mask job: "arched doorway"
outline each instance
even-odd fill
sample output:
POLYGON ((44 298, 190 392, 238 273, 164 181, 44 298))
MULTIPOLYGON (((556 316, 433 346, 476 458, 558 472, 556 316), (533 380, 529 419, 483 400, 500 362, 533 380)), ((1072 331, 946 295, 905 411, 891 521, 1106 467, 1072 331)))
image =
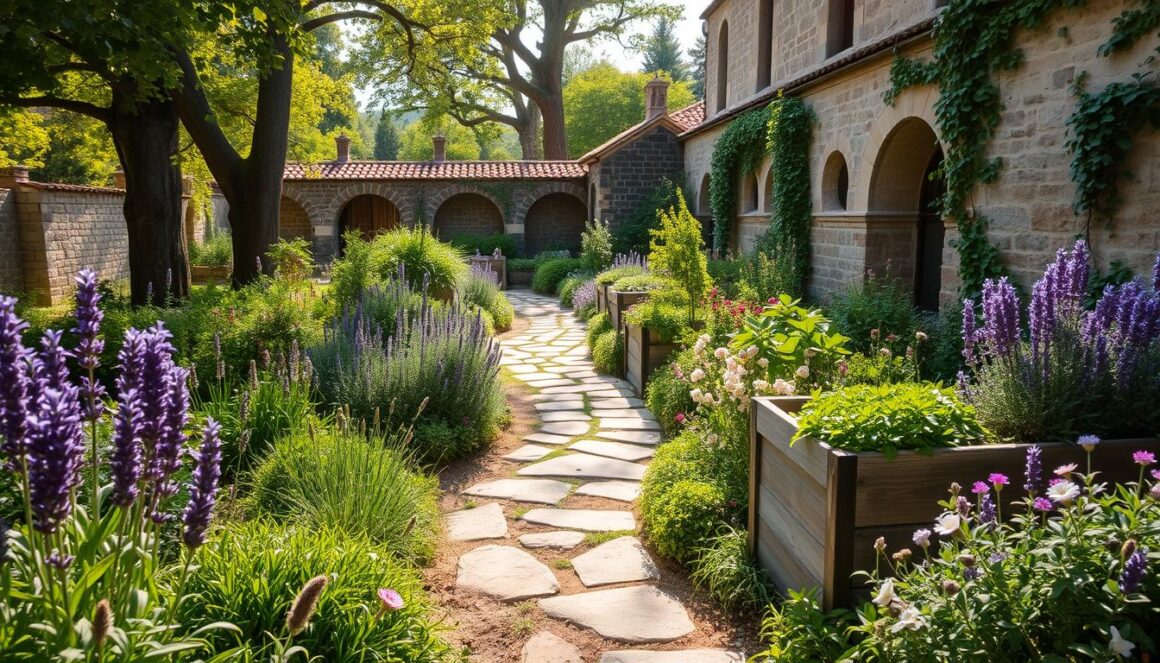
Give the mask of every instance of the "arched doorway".
POLYGON ((937 312, 941 282, 942 252, 944 240, 943 223, 936 204, 944 189, 941 170, 942 151, 936 135, 928 123, 916 116, 900 121, 887 136, 876 157, 870 182, 866 231, 866 267, 878 275, 898 279, 913 288, 915 305, 937 312))
POLYGON ((312 226, 308 215, 301 205, 289 197, 283 196, 280 201, 279 220, 279 238, 289 240, 301 238, 308 239, 312 236, 312 226))
POLYGON ((340 214, 339 223, 340 235, 352 230, 359 231, 363 239, 369 240, 378 234, 398 227, 400 223, 400 218, 398 210, 390 200, 374 194, 363 194, 353 198, 344 205, 340 214))
POLYGON ((473 193, 461 193, 450 197, 440 205, 434 216, 433 230, 437 237, 445 241, 458 237, 482 237, 505 232, 503 214, 493 202, 484 196, 473 193))
POLYGON ((524 220, 525 236, 525 255, 533 256, 543 251, 565 249, 576 252, 580 249, 581 235, 584 231, 587 218, 587 210, 583 202, 570 194, 559 192, 546 195, 540 198, 529 208, 524 220))

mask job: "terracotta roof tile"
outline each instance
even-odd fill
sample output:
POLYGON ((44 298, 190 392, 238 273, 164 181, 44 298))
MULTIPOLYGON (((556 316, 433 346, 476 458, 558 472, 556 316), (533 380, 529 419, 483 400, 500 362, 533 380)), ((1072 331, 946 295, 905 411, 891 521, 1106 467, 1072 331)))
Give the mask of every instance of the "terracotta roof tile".
POLYGON ((331 179, 338 180, 384 179, 389 180, 456 180, 465 179, 488 180, 554 180, 586 177, 587 168, 576 161, 451 161, 437 162, 351 161, 344 163, 329 162, 316 164, 286 163, 283 179, 290 180, 331 179))
POLYGON ((683 109, 670 113, 669 117, 680 126, 682 131, 686 131, 695 127, 702 123, 705 118, 705 102, 701 100, 683 109))
POLYGON ((626 144, 630 143, 639 135, 657 126, 666 126, 677 134, 681 134, 694 128, 704 120, 704 102, 697 102, 680 110, 639 123, 628 128, 598 146, 579 158, 580 163, 587 163, 626 144))

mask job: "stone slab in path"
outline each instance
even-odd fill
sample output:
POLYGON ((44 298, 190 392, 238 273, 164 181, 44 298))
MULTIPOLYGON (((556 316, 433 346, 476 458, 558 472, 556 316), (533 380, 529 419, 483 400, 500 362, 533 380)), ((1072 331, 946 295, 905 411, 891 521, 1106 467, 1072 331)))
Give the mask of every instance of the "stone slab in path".
POLYGON ((570 399, 566 400, 550 401, 535 403, 535 410, 544 411, 579 410, 584 410, 584 404, 582 399, 570 399))
POLYGON ((602 497, 615 500, 629 502, 635 501, 642 491, 640 482, 615 481, 600 481, 587 483, 580 486, 574 494, 578 495, 602 497))
POLYGON ((545 412, 540 415, 541 420, 545 422, 575 422, 579 421, 588 422, 593 418, 588 414, 582 411, 573 410, 571 411, 553 411, 545 412))
POLYGON ((571 438, 571 436, 554 434, 548 433, 538 432, 523 437, 524 442, 556 445, 567 443, 571 438))
POLYGON ((635 530, 636 525, 633 513, 625 511, 543 508, 535 508, 524 514, 521 519, 529 523, 561 528, 597 532, 631 530, 635 530))
POLYGON ((520 544, 528 548, 549 548, 565 550, 574 548, 582 542, 585 536, 582 532, 572 531, 553 531, 549 532, 523 534, 519 538, 520 544))
POLYGON ((697 649, 696 650, 668 651, 628 650, 604 653, 599 660, 600 663, 745 663, 746 657, 740 652, 717 649, 697 649))
POLYGON ((657 580, 660 576, 659 570, 638 539, 634 536, 623 536, 598 546, 574 558, 572 562, 575 571, 584 585, 590 587, 627 582, 657 580))
POLYGON ((654 420, 639 418, 615 418, 600 418, 600 428, 606 430, 651 430, 660 431, 660 424, 654 420))
POLYGON ((597 409, 594 405, 592 415, 603 418, 621 418, 640 419, 655 420, 655 418, 646 408, 627 408, 605 409, 597 409))
POLYGON ((538 460, 551 453, 550 449, 543 447, 529 444, 518 448, 503 456, 504 459, 516 462, 530 462, 538 460))
POLYGON ((547 504, 556 504, 571 492, 571 485, 561 481, 542 479, 502 479, 475 485, 467 489, 463 494, 470 495, 547 504))
POLYGON ((547 631, 542 631, 533 635, 522 649, 520 663, 583 663, 583 659, 579 649, 574 645, 547 631))
POLYGON ((590 392, 604 391, 608 389, 603 385, 583 384, 576 384, 572 381, 569 381, 569 384, 564 386, 554 386, 543 389, 541 393, 550 394, 574 394, 590 392))
POLYGON ((660 443, 662 439, 661 433, 656 431, 600 431, 595 434, 596 437, 610 440, 645 445, 654 446, 660 443))
MULTIPOLYGON (((636 397, 637 395, 634 390, 627 388, 604 388, 594 391, 589 391, 588 395, 592 398, 598 399, 628 397, 636 397)), ((583 385, 591 387, 595 385, 583 385)))
POLYGON ((456 511, 447 516, 447 530, 450 541, 470 541, 493 538, 504 538, 507 534, 507 525, 501 505, 497 503, 489 503, 475 508, 456 511))
POLYGON ((646 446, 599 440, 582 440, 568 447, 573 450, 595 455, 633 462, 651 458, 654 454, 654 449, 646 446))
POLYGON ((593 630, 605 638, 630 643, 669 642, 693 632, 694 627, 684 607, 670 595, 650 586, 634 586, 540 599, 537 603, 548 616, 567 621, 593 630))
POLYGON ((610 398, 593 399, 591 404, 594 409, 634 408, 644 407, 644 403, 640 399, 633 397, 608 397, 610 398))
POLYGON ((576 384, 573 380, 561 378, 556 378, 554 379, 531 380, 526 382, 529 387, 536 388, 550 388, 576 384))
POLYGON ((580 453, 561 456, 523 467, 516 473, 522 476, 538 476, 598 479, 616 479, 638 481, 643 478, 646 466, 625 461, 580 453))
POLYGON ((486 594, 504 601, 511 601, 557 594, 560 585, 552 571, 525 551, 511 546, 484 545, 466 553, 459 558, 456 586, 486 594))
POLYGON ((545 424, 540 427, 540 431, 552 434, 574 436, 584 434, 589 430, 590 426, 589 422, 555 422, 545 424))

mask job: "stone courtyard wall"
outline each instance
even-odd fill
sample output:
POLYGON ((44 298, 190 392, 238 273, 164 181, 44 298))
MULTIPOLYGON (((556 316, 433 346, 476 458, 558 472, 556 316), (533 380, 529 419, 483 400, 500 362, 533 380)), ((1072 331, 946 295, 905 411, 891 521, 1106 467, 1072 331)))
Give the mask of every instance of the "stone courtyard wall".
POLYGON ((0 293, 13 295, 23 293, 24 285, 19 232, 16 214, 15 192, 11 189, 0 189, 0 293))
POLYGON ((677 184, 684 184, 682 175, 685 161, 682 147, 675 134, 665 127, 659 126, 606 156, 590 168, 589 179, 595 185, 597 210, 601 219, 608 223, 613 232, 623 224, 628 222, 633 214, 652 194, 665 178, 677 180, 677 184))

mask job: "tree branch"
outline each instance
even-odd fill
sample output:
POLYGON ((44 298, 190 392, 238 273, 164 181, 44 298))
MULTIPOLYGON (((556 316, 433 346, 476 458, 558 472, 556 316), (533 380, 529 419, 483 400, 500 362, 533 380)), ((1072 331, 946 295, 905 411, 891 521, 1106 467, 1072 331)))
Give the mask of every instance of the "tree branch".
POLYGON ((174 100, 183 123, 197 145, 219 186, 232 197, 234 183, 230 173, 242 162, 240 155, 225 135, 217 122, 213 121, 213 111, 199 79, 194 65, 186 51, 174 49, 172 54, 181 70, 181 80, 174 92, 174 100))
POLYGON ((0 97, 0 104, 4 104, 23 108, 47 107, 60 109, 88 116, 103 122, 108 122, 110 118, 109 109, 101 107, 91 103, 48 95, 32 97, 0 97))
POLYGON ((305 32, 310 32, 318 28, 328 24, 343 20, 362 18, 370 20, 379 21, 384 19, 379 13, 363 10, 350 10, 342 12, 315 17, 301 24, 300 29, 305 32))

